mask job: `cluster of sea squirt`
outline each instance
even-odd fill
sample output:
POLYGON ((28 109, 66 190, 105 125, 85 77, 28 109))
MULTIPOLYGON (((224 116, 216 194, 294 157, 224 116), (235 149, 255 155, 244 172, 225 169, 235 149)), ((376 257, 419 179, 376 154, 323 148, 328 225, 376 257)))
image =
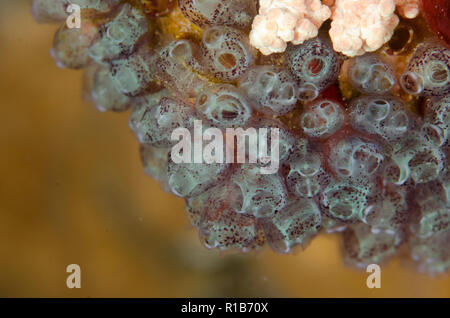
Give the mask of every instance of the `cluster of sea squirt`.
POLYGON ((187 211, 203 242, 210 248, 250 251, 267 243, 275 252, 288 253, 297 245, 304 247, 319 233, 340 233, 346 262, 360 267, 385 261, 401 248, 407 251, 420 270, 430 273, 441 273, 450 270, 450 173, 447 166, 449 156, 450 51, 441 40, 430 31, 422 17, 399 24, 392 40, 377 51, 349 58, 335 52, 323 25, 318 36, 299 45, 289 45, 286 52, 264 56, 249 44, 249 31, 258 6, 255 0, 168 1, 72 0, 81 7, 81 29, 70 29, 64 22, 67 17, 65 0, 33 0, 33 13, 38 21, 60 21, 62 25, 56 33, 51 53, 59 66, 85 70, 86 91, 99 110, 124 111, 131 108, 130 127, 138 138, 145 171, 160 182, 164 189, 186 199, 187 211), (178 127, 192 128, 195 120, 202 120, 204 126, 224 130, 229 127, 279 127, 279 147, 280 169, 275 174, 261 174, 257 163, 176 163, 171 159, 172 131, 178 127))

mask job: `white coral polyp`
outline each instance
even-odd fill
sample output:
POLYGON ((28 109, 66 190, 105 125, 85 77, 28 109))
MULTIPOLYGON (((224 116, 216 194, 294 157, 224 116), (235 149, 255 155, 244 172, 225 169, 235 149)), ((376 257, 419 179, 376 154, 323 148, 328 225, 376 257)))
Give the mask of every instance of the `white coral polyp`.
POLYGON ((395 3, 397 7, 397 9, 401 16, 405 17, 406 18, 412 19, 418 16, 420 8, 420 4, 419 1, 421 0, 395 0, 395 3))
POLYGON ((349 56, 355 56, 374 51, 378 49, 392 37, 393 32, 400 19, 395 14, 395 5, 394 0, 336 0, 335 6, 333 12, 330 34, 333 44, 335 50, 349 56))
POLYGON ((250 36, 250 43, 261 51, 265 55, 285 51, 288 41, 296 45, 300 44, 309 39, 317 36, 319 27, 331 16, 331 11, 329 7, 322 4, 320 0, 260 0, 260 7, 259 14, 254 19, 250 36))
POLYGON ((360 55, 377 50, 392 37, 393 32, 399 21, 395 12, 396 6, 401 16, 411 19, 416 17, 419 13, 419 0, 290 0, 260 0, 260 7, 259 14, 254 19, 250 36, 250 43, 265 55, 275 53, 284 52, 289 41, 296 45, 317 36, 318 30, 324 21, 331 17, 332 21, 330 35, 335 50, 351 57, 360 55))
POLYGON ((330 34, 333 44, 335 50, 351 57, 374 51, 378 49, 392 37, 393 32, 399 21, 399 19, 395 13, 396 6, 401 16, 411 19, 416 17, 419 13, 419 0, 337 0, 335 1, 327 1, 326 4, 334 4, 330 34))

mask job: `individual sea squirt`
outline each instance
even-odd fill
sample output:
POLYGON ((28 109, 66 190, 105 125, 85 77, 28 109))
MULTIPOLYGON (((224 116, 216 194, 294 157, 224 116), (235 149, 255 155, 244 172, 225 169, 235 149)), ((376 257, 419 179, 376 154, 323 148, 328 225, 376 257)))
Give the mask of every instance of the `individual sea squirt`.
MULTIPOLYGON (((404 245, 418 269, 431 274, 448 272, 450 267, 450 172, 447 165, 450 154, 449 131, 450 89, 449 0, 387 0, 283 0, 261 1, 259 6, 255 0, 132 0, 71 0, 81 8, 81 29, 71 29, 66 25, 68 0, 34 0, 32 10, 37 22, 58 22, 62 25, 55 36, 52 54, 58 66, 85 70, 87 92, 100 111, 131 111, 130 126, 138 138, 144 171, 160 182, 163 189, 185 198, 189 217, 207 247, 223 250, 252 251, 266 244, 279 253, 291 253, 296 246, 304 247, 319 233, 340 232, 346 262, 359 267, 388 260, 404 245), (195 130, 197 121, 203 121, 202 131, 225 132, 228 128, 255 129, 277 128, 279 138, 269 137, 266 148, 279 147, 278 170, 268 174, 259 173, 266 166, 260 162, 232 162, 179 163, 179 156, 170 151, 175 143, 169 137, 177 129, 195 130)), ((227 138, 215 156, 224 156, 236 140, 227 138)))

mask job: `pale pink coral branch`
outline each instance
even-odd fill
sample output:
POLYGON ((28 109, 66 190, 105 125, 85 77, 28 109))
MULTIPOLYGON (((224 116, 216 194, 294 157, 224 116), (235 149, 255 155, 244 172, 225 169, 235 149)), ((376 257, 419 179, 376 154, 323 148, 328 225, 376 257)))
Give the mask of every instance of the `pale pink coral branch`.
POLYGON ((317 36, 318 30, 324 21, 326 21, 331 15, 331 11, 329 7, 322 4, 320 0, 260 0, 260 8, 259 13, 254 19, 250 36, 250 43, 264 54, 268 55, 272 53, 285 51, 288 42, 295 44, 300 44, 309 39, 317 36))
POLYGON ((332 40, 334 49, 348 56, 354 56, 377 50, 392 37, 393 32, 399 21, 398 17, 395 14, 395 4, 393 0, 336 0, 333 12, 331 27, 329 34, 332 40))
POLYGON ((417 16, 419 12, 419 0, 336 0, 333 9, 332 22, 330 31, 330 35, 335 50, 349 56, 354 56, 377 50, 391 38, 395 27, 399 24, 399 19, 395 13, 396 5, 400 14, 407 18, 413 18, 417 16))
POLYGON ((420 9, 420 0, 395 0, 398 12, 400 13, 400 15, 406 18, 412 19, 418 16, 420 9))
POLYGON ((285 51, 288 42, 298 45, 309 39, 317 36, 318 30, 324 21, 331 17, 333 21, 331 25, 330 34, 335 50, 349 56, 355 56, 374 51, 378 49, 391 38, 395 27, 399 24, 399 19, 395 13, 396 6, 401 16, 408 18, 415 18, 419 12, 419 0, 290 0, 260 0, 260 13, 255 17, 250 35, 250 43, 265 55, 285 51))

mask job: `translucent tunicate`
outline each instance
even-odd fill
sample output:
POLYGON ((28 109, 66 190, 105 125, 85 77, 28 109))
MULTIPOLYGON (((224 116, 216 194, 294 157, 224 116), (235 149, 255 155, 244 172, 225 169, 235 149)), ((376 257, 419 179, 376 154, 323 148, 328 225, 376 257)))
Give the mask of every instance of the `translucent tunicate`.
POLYGON ((155 79, 153 57, 152 52, 148 46, 144 44, 145 45, 141 45, 135 53, 126 58, 118 59, 111 62, 111 73, 114 84, 119 91, 128 96, 135 96, 144 92, 155 79))
POLYGON ((184 140, 173 147, 169 157, 168 172, 168 181, 171 191, 178 196, 183 197, 190 197, 198 195, 226 179, 229 175, 230 164, 226 162, 227 145, 223 139, 219 141, 215 139, 223 137, 216 136, 214 141, 217 145, 208 152, 209 140, 205 137, 210 126, 204 125, 199 126, 196 122, 192 133, 183 136, 184 140), (191 138, 186 145, 186 138, 191 138), (207 158, 210 153, 213 158, 207 158), (221 149, 215 148, 220 145, 221 149))
POLYGON ((115 85, 111 74, 108 68, 94 63, 88 70, 84 77, 89 77, 90 82, 87 88, 90 96, 98 110, 103 111, 111 110, 114 111, 124 111, 128 109, 131 103, 131 99, 119 91, 115 85))
POLYGON ((346 261, 358 267, 365 268, 370 264, 379 264, 386 260, 395 253, 398 247, 404 239, 401 235, 392 235, 382 232, 374 234, 368 225, 361 223, 360 223, 349 226, 343 233, 344 245, 344 249, 346 261))
POLYGON ((264 244, 264 238, 263 233, 254 217, 237 213, 231 209, 227 208, 220 212, 217 218, 212 220, 207 219, 201 226, 199 229, 199 234, 207 248, 216 248, 220 250, 238 249, 246 252, 259 247, 264 244))
POLYGON ((245 252, 263 245, 265 240, 263 232, 255 217, 235 212, 229 205, 229 189, 226 183, 218 183, 218 185, 206 191, 195 197, 187 198, 187 208, 192 224, 198 228, 200 237, 208 248, 216 248, 220 250, 237 249, 245 252))
POLYGON ((202 50, 203 61, 209 74, 223 81, 232 81, 236 80, 253 64, 255 52, 248 42, 248 37, 240 31, 229 27, 217 26, 206 29, 203 35, 201 48, 202 50))
POLYGON ((428 273, 437 274, 450 270, 450 249, 448 248, 450 240, 450 198, 449 183, 450 179, 447 165, 445 169, 440 175, 439 178, 427 183, 418 185, 413 191, 413 197, 415 205, 411 213, 412 214, 409 228, 412 235, 409 241, 412 259, 417 262, 420 271, 428 273))
POLYGON ((425 184, 421 184, 414 190, 414 199, 417 206, 410 227, 412 233, 417 236, 423 239, 446 231, 450 231, 450 211, 448 207, 449 202, 444 184, 439 180, 435 180, 425 184))
POLYGON ((109 61, 122 55, 128 56, 133 52, 136 43, 147 31, 147 21, 145 16, 137 9, 128 4, 124 4, 121 8, 119 13, 109 22, 100 27, 101 38, 89 49, 89 54, 92 59, 98 62, 109 61))
POLYGON ((270 217, 281 210, 286 205, 287 199, 286 189, 283 182, 278 173, 272 174, 261 174, 259 168, 250 164, 242 164, 232 175, 231 180, 235 196, 231 200, 231 205, 237 212, 252 215, 258 218, 266 217, 270 217))
POLYGON ((276 158, 280 164, 288 159, 288 157, 293 150, 296 142, 296 138, 290 130, 281 122, 279 120, 266 118, 259 118, 257 119, 253 119, 248 122, 248 126, 256 129, 258 136, 257 142, 258 158, 260 164, 261 162, 261 156, 265 155, 266 153, 261 149, 263 144, 267 147, 267 154, 269 156, 271 156, 272 139, 272 129, 278 129, 278 158, 276 158), (264 128, 268 130, 266 135, 261 133, 261 129, 265 129, 264 128))
POLYGON ((408 93, 412 95, 442 96, 450 92, 450 50, 437 43, 431 42, 426 42, 419 45, 413 55, 408 65, 407 71, 400 77, 400 83, 403 89, 408 93))
POLYGON ((254 0, 229 0, 225 1, 221 0, 179 0, 179 6, 184 15, 196 24, 202 27, 209 25, 222 25, 233 26, 239 28, 248 28, 252 23, 253 19, 256 14, 256 4, 254 0))
MULTIPOLYGON (((392 38, 381 50, 346 60, 342 74, 340 70, 344 57, 334 51, 325 34, 330 24, 323 24, 319 36, 300 45, 290 44, 286 52, 264 56, 249 44, 249 31, 259 1, 253 0, 33 0, 33 13, 39 21, 58 21, 61 26, 56 33, 51 54, 59 66, 84 70, 84 91, 101 111, 124 111, 131 107, 130 127, 138 137, 140 154, 145 172, 160 183, 165 190, 185 199, 189 216, 202 241, 209 248, 247 252, 262 247, 266 242, 277 253, 290 253, 298 244, 304 248, 319 231, 341 233, 346 261, 363 268, 369 264, 382 262, 395 253, 403 242, 419 269, 427 273, 442 273, 450 270, 450 144, 448 131, 450 122, 449 50, 429 37, 422 23, 401 21, 392 38), (81 7, 81 28, 77 29, 77 6, 69 10, 70 3, 81 7), (393 71, 407 71, 400 79, 393 71), (407 93, 398 91, 401 84, 407 93)), ((270 17, 263 23, 266 30, 296 22, 284 6, 287 2, 314 6, 320 0, 266 0, 274 5, 273 18, 283 10, 286 22, 271 24, 270 17)), ((449 0, 434 0, 421 3, 442 3, 449 0)), ((263 31, 259 39, 270 40, 263 31)), ((307 31, 304 24, 295 31, 307 31)))
POLYGON ((336 53, 329 43, 319 37, 307 41, 300 45, 290 45, 285 54, 288 67, 299 83, 300 90, 304 93, 307 93, 305 99, 312 99, 311 94, 317 94, 337 79, 341 64, 336 53))
POLYGON ((180 163, 175 163, 171 158, 168 165, 168 183, 172 192, 176 195, 182 197, 190 197, 198 195, 212 187, 225 178, 227 169, 228 169, 229 165, 224 163, 192 163, 180 163))
POLYGON ((368 205, 367 198, 372 186, 367 183, 359 182, 353 182, 348 180, 341 182, 333 182, 328 186, 324 190, 321 197, 321 205, 329 217, 342 221, 352 221, 358 219, 360 219, 368 205))
POLYGON ((443 168, 444 162, 443 154, 439 148, 429 143, 424 135, 416 131, 412 131, 399 141, 391 144, 392 148, 389 162, 386 162, 384 174, 386 180, 395 184, 400 185, 404 184, 410 177, 417 183, 423 183, 431 181, 438 177, 443 168))
POLYGON ((158 95, 160 98, 156 103, 154 99, 143 100, 139 106, 134 108, 130 116, 130 127, 138 138, 139 142, 159 147, 169 147, 174 145, 178 142, 171 140, 171 136, 174 130, 178 128, 184 128, 189 129, 193 126, 193 122, 196 116, 196 112, 192 105, 188 104, 180 99, 158 95))
POLYGON ((352 86, 364 93, 371 94, 384 94, 391 90, 395 83, 395 79, 393 71, 390 67, 379 58, 374 55, 367 54, 362 56, 351 59, 348 71, 348 77, 352 86))
POLYGON ((425 123, 423 129, 428 140, 432 142, 437 146, 441 146, 447 142, 450 128, 450 95, 447 95, 441 98, 434 98, 430 100, 427 106, 425 113, 425 123))
POLYGON ((362 132, 380 136, 388 141, 393 141, 397 140, 405 134, 412 126, 413 121, 410 114, 400 99, 387 95, 372 95, 370 96, 363 96, 356 99, 351 102, 349 108, 349 112, 350 122, 353 127, 362 132))
POLYGON ((419 271, 431 274, 441 274, 450 271, 450 249, 448 248, 450 240, 450 229, 440 234, 424 239, 418 237, 414 237, 410 239, 409 243, 412 259, 417 262, 419 271))
POLYGON ((218 84, 213 86, 207 87, 198 95, 196 103, 197 110, 203 117, 211 122, 214 126, 222 128, 229 128, 239 126, 244 126, 250 118, 252 113, 249 101, 242 91, 232 85, 224 84, 218 84))
POLYGON ((361 177, 366 178, 376 173, 382 165, 384 158, 381 147, 373 142, 369 142, 357 137, 348 137, 336 143, 331 151, 331 154, 329 160, 329 165, 332 167, 336 174, 342 178, 346 178, 350 177, 355 178, 361 177))
POLYGON ((321 156, 316 152, 310 150, 306 145, 306 140, 304 140, 305 146, 301 147, 297 146, 289 157, 285 165, 287 168, 286 182, 289 190, 299 196, 311 198, 317 195, 329 182, 330 176, 323 170, 321 156))
POLYGON ((369 205, 364 211, 360 218, 365 224, 369 225, 373 234, 383 233, 391 235, 400 234, 404 232, 404 225, 408 222, 407 217, 408 207, 406 199, 407 192, 404 187, 400 187, 389 184, 382 188, 380 188, 376 194, 371 196, 369 205))
POLYGON ((250 68, 244 76, 239 79, 239 87, 245 91, 255 106, 255 109, 269 115, 282 115, 288 112, 294 108, 297 101, 298 90, 296 82, 288 72, 282 68, 265 64, 264 66, 257 66, 250 68))
POLYGON ((433 180, 437 178, 443 169, 444 165, 444 160, 445 158, 441 150, 435 146, 429 144, 424 136, 420 136, 420 140, 418 137, 416 140, 417 143, 415 148, 412 156, 408 163, 409 168, 411 177, 416 183, 425 183, 433 180))
POLYGON ((165 86, 181 97, 186 98, 195 98, 206 85, 210 85, 209 81, 202 75, 203 68, 200 62, 200 57, 199 48, 193 43, 187 40, 178 40, 170 43, 161 49, 156 55, 154 62, 156 70, 156 76, 165 86))
POLYGON ((341 128, 345 122, 345 116, 341 106, 338 104, 330 100, 319 100, 308 106, 302 115, 300 120, 300 124, 305 134, 311 137, 318 138, 325 138, 331 136, 341 128))
POLYGON ((300 245, 304 248, 309 241, 317 234, 321 224, 321 216, 320 211, 316 204, 313 200, 302 198, 297 198, 288 201, 288 204, 278 213, 269 219, 263 219, 261 223, 265 233, 269 245, 276 251, 280 253, 287 253, 291 252, 293 247, 300 245))
POLYGON ((57 65, 62 68, 80 69, 86 67, 90 61, 89 54, 89 50, 91 46, 98 38, 98 27, 94 24, 86 20, 79 29, 71 29, 64 25, 55 33, 51 54, 57 65))

